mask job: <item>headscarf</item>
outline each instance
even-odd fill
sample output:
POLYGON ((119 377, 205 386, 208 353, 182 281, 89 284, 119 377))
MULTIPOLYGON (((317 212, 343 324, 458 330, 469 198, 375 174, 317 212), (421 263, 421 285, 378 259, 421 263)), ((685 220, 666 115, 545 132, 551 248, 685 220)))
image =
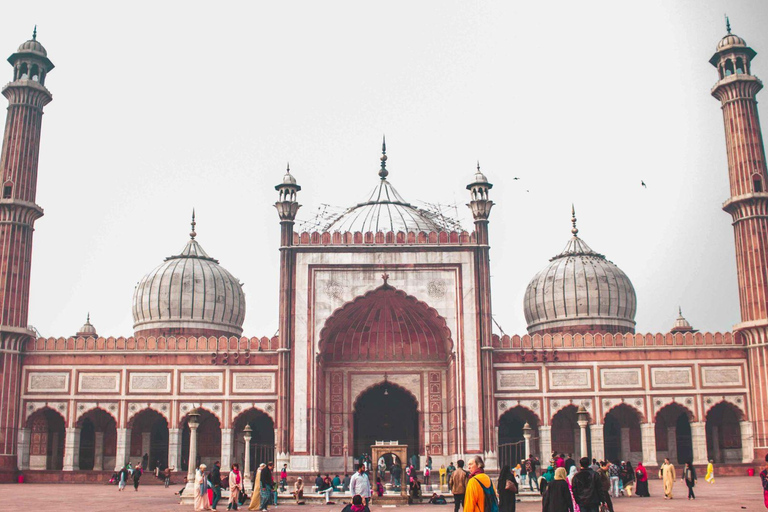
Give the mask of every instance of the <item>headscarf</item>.
POLYGON ((566 472, 564 467, 558 467, 555 471, 554 476, 554 480, 566 480, 566 472))
POLYGON ((577 469, 575 465, 573 466, 571 466, 569 472, 568 477, 567 477, 569 482, 572 482, 574 476, 577 472, 577 469))

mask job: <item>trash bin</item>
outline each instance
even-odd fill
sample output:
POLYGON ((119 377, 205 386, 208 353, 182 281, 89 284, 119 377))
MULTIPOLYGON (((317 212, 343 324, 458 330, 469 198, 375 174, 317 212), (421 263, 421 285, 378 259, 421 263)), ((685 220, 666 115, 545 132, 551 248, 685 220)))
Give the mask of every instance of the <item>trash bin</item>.
POLYGON ((755 472, 755 469, 753 468, 748 468, 747 472, 748 476, 754 476, 755 472))

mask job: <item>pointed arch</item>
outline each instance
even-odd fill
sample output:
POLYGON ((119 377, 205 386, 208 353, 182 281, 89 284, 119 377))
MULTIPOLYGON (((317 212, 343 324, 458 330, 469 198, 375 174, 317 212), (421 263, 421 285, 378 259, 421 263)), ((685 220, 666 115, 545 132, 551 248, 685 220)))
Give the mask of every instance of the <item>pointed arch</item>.
POLYGON ((90 404, 79 411, 76 419, 75 423, 79 428, 82 421, 88 416, 92 414, 96 411, 100 411, 106 414, 112 418, 117 424, 118 420, 118 417, 110 411, 106 409, 98 404, 90 404))
POLYGON ((329 362, 356 361, 360 360, 385 362, 398 361, 428 361, 445 362, 454 348, 450 331, 444 318, 433 308, 412 296, 385 283, 385 284, 354 299, 338 309, 329 317, 320 333, 318 352, 324 360, 329 362))

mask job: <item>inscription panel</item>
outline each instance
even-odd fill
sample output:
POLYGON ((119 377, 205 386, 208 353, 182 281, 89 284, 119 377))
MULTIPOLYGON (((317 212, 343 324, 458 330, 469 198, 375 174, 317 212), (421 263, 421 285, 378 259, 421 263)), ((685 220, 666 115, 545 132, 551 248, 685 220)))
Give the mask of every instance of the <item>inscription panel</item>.
POLYGON ((129 391, 135 393, 160 392, 169 393, 171 390, 171 373, 135 373, 131 372, 129 380, 129 391))
POLYGON ((69 389, 69 373, 61 372, 29 372, 27 388, 29 392, 67 392, 69 389))
POLYGON ((501 370, 496 373, 497 379, 496 385, 498 390, 503 391, 510 390, 538 390, 540 386, 539 379, 539 372, 536 370, 501 370))
POLYGON ((273 373, 255 373, 249 372, 247 373, 233 373, 233 392, 238 393, 270 393, 275 392, 275 378, 273 373))
POLYGON ((119 390, 120 374, 116 372, 110 373, 78 373, 78 391, 82 393, 97 392, 118 392, 119 390))
POLYGON ((691 387, 693 382, 692 375, 692 367, 655 367, 651 369, 651 378, 653 387, 691 387))
POLYGON ((705 366, 701 367, 702 377, 702 385, 715 387, 718 386, 743 386, 742 367, 730 365, 728 366, 705 366))
POLYGON ((606 389, 623 388, 638 388, 642 387, 641 368, 618 368, 614 369, 608 368, 600 369, 601 387, 606 389))
POLYGON ((181 392, 205 392, 209 393, 214 392, 223 392, 223 375, 220 373, 181 373, 181 384, 180 388, 181 392))
POLYGON ((591 388, 591 372, 587 369, 553 369, 549 371, 549 385, 550 389, 575 390, 583 390, 591 388))

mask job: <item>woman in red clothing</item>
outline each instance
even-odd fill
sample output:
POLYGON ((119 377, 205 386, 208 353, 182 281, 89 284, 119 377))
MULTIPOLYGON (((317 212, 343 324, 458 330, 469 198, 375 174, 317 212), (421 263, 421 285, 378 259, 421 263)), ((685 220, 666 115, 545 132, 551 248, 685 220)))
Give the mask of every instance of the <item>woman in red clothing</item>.
POLYGON ((648 479, 647 472, 641 461, 639 462, 635 471, 636 479, 636 495, 640 497, 650 497, 648 489, 648 479))

